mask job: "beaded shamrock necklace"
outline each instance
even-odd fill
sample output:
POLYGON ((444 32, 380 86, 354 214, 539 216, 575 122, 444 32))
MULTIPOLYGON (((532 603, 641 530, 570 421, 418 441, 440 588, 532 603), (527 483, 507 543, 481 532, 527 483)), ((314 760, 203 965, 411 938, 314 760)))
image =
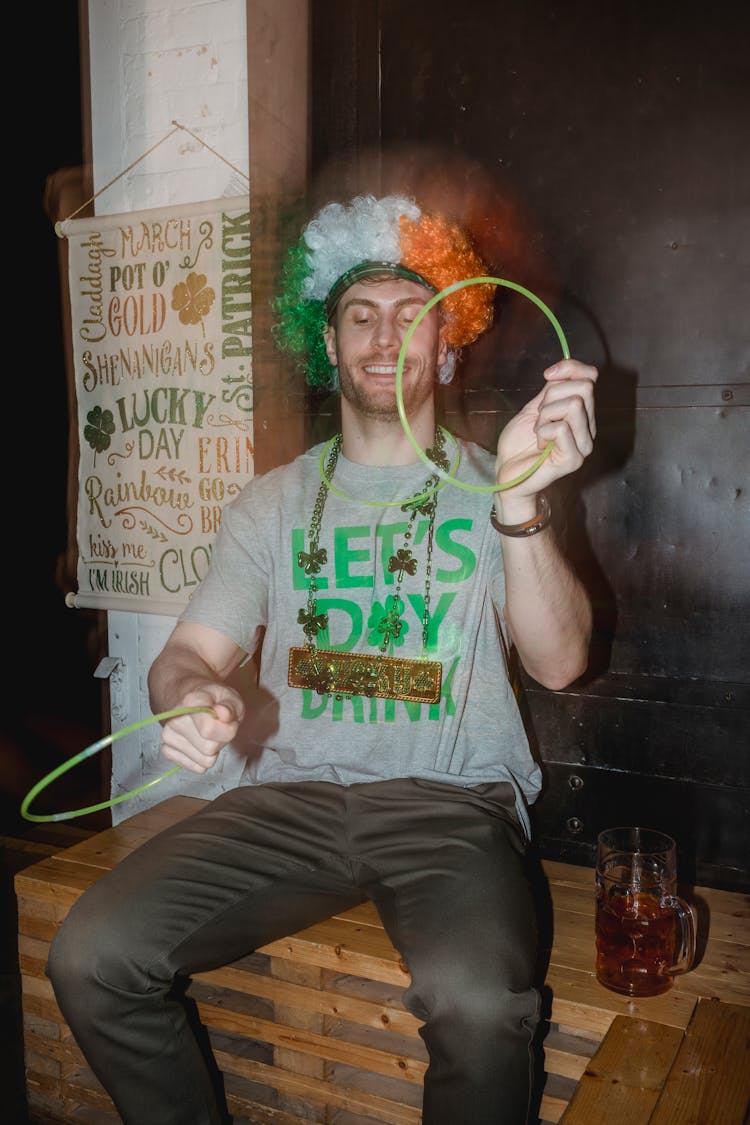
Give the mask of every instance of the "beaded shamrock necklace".
MULTIPOLYGON (((429 633, 433 543, 438 491, 444 478, 436 472, 431 474, 420 491, 401 504, 401 510, 409 517, 403 545, 388 559, 388 572, 395 576, 394 591, 385 600, 385 612, 377 626, 381 638, 376 655, 317 648, 317 635, 328 627, 328 614, 318 612, 318 586, 316 577, 327 563, 327 550, 319 545, 325 507, 342 444, 342 435, 338 434, 329 445, 325 469, 321 466, 321 480, 308 531, 309 550, 298 551, 297 564, 310 580, 306 605, 299 610, 298 620, 306 639, 305 646, 293 646, 290 650, 288 684, 294 687, 311 688, 321 695, 331 693, 338 697, 356 695, 435 703, 440 699, 442 667, 441 662, 424 659, 429 633), (426 546, 422 626, 422 657, 417 659, 400 658, 389 655, 403 628, 402 616, 405 606, 400 594, 404 577, 416 575, 419 565, 410 547, 417 515, 429 517, 426 546)), ((425 453, 436 467, 447 473, 450 466, 445 454, 445 431, 438 426, 433 444, 425 453)))

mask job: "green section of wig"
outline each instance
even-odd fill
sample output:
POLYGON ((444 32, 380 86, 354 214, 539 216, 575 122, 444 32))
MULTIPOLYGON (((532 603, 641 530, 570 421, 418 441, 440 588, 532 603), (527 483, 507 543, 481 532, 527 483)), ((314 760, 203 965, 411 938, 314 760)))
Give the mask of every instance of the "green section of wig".
POLYGON ((273 310, 279 318, 273 329, 274 340, 281 351, 290 353, 310 386, 331 391, 336 385, 336 373, 327 356, 323 334, 328 326, 324 301, 305 297, 305 283, 311 275, 304 239, 300 239, 288 252, 282 270, 280 295, 273 301, 273 310))

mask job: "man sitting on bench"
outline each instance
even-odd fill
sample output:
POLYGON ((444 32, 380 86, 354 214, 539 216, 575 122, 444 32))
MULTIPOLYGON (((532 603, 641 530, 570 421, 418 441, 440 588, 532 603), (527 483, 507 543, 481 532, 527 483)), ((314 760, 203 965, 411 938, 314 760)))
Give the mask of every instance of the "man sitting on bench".
POLYGON ((524 868, 529 806, 541 787, 506 666, 510 644, 533 679, 556 691, 585 671, 591 628, 591 605, 555 540, 545 488, 578 469, 593 446, 595 368, 567 358, 544 370, 542 388, 502 430, 495 453, 447 433, 436 419, 435 384, 452 379, 458 352, 490 327, 495 286, 471 283, 444 297, 424 314, 413 331, 398 379, 404 337, 432 296, 455 282, 488 275, 467 235, 451 220, 398 195, 323 206, 289 252, 278 307, 277 343, 301 360, 312 386, 340 389, 341 433, 253 481, 224 509, 210 568, 148 673, 153 712, 196 705, 206 710, 170 719, 163 727, 163 753, 170 761, 199 774, 209 770, 243 723, 243 747, 250 746, 241 784, 144 844, 79 898, 53 944, 48 969, 59 1005, 82 1051, 127 1125, 214 1125, 225 1120, 174 981, 227 963, 369 898, 412 976, 404 1003, 420 1019, 429 1057, 423 1100, 423 1125, 520 1125, 527 1120, 533 1078, 531 1045, 540 1010, 535 988, 535 910, 524 868), (249 653, 259 658, 259 705, 251 714, 227 680, 249 653))

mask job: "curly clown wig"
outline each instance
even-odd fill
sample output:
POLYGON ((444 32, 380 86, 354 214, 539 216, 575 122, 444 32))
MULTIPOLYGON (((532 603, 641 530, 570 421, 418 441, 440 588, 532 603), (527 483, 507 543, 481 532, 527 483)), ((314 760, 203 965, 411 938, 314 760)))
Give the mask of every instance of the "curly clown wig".
MULTIPOLYGON (((299 241, 289 250, 282 272, 282 292, 273 304, 279 319, 273 330, 278 347, 292 354, 303 368, 308 385, 331 390, 338 386, 337 372, 328 361, 323 334, 345 289, 365 277, 389 274, 415 281, 435 294, 457 281, 487 274, 486 268, 462 230, 442 215, 424 213, 412 199, 395 195, 380 199, 364 194, 346 204, 332 203, 323 207, 306 226, 299 241)), ((444 338, 448 346, 448 357, 439 372, 440 383, 449 383, 454 374, 458 349, 474 341, 492 323, 495 286, 481 284, 464 287, 439 302, 444 338)))

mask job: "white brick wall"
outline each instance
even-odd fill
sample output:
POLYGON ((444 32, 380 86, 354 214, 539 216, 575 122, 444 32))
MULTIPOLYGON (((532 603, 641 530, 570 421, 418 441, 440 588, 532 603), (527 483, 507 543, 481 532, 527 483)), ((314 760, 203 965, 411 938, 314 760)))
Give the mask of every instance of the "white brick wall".
MULTIPOLYGON (((246 189, 249 164, 245 0, 89 0, 93 171, 96 214, 111 214, 240 194, 246 189), (239 173, 181 129, 120 178, 120 174, 170 132, 174 119, 191 131, 238 169, 239 173)), ((120 661, 110 681, 112 730, 117 730, 149 715, 145 675, 174 623, 174 618, 111 611, 108 615, 109 655, 120 661)), ((149 726, 113 745, 112 797, 131 790, 171 767, 159 754, 159 727, 149 726)), ((204 778, 182 771, 144 793, 112 808, 114 824, 177 792, 209 797, 231 783, 241 765, 227 750, 221 760, 222 768, 204 778)))
MULTIPOLYGON (((89 0, 93 162, 96 193, 162 139, 172 129, 171 121, 179 121, 241 171, 248 174, 248 134, 245 0, 89 0)), ((111 213, 212 198, 244 190, 244 181, 230 167, 184 131, 178 131, 97 198, 96 213, 111 213)))

